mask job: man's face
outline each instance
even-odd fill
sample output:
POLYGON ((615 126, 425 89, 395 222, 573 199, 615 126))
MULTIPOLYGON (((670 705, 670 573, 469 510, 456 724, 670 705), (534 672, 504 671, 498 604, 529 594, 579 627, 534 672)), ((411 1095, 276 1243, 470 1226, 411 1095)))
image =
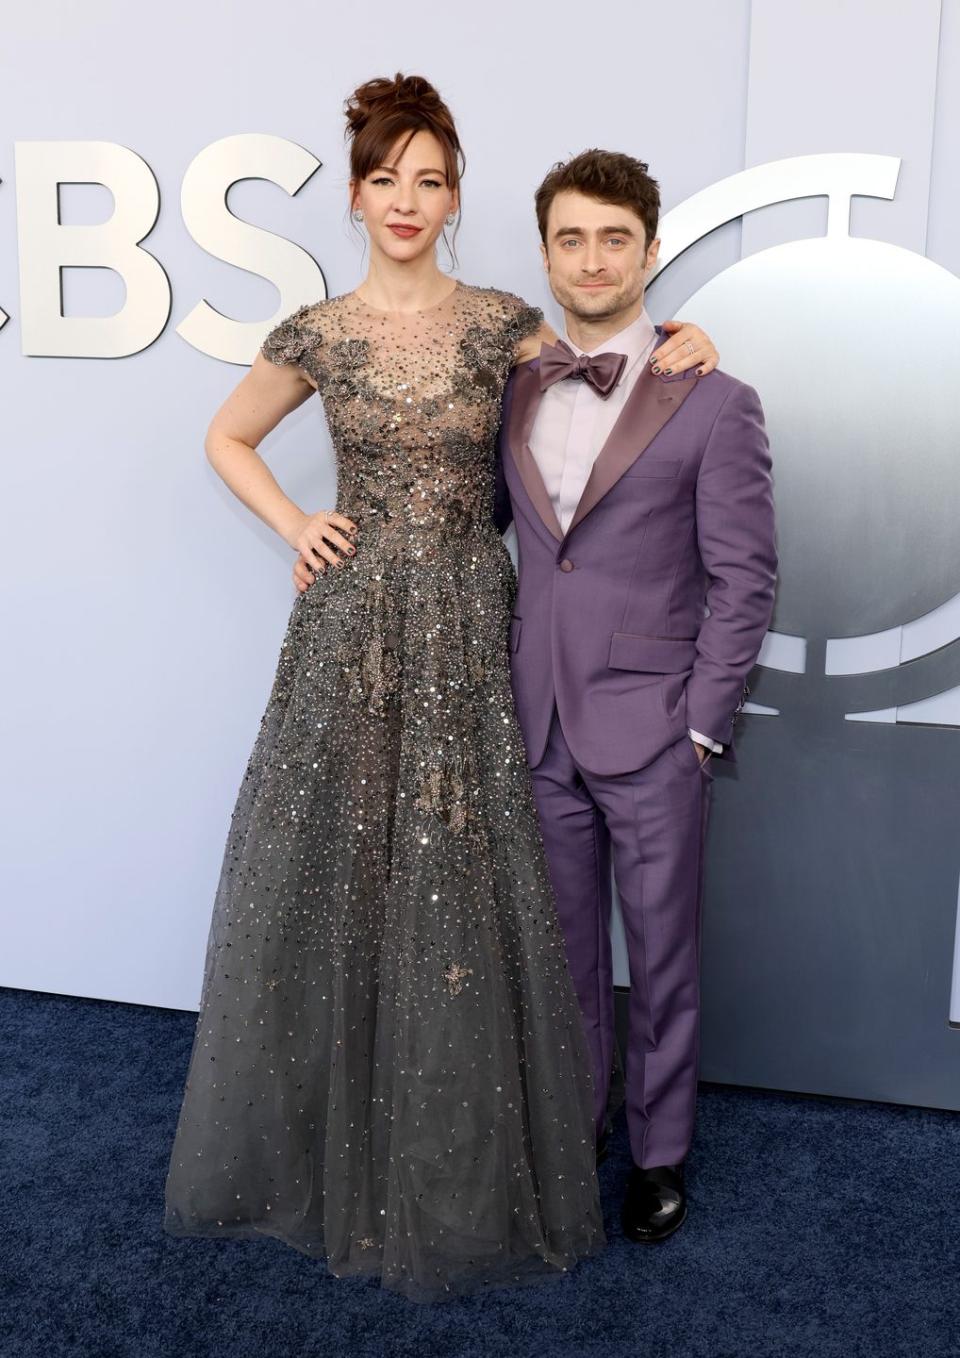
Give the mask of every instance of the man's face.
POLYGON ((659 239, 645 247, 645 224, 631 208, 597 201, 575 191, 563 191, 555 196, 548 212, 546 241, 541 248, 551 290, 558 303, 567 311, 586 321, 603 321, 635 308, 638 315, 647 278, 657 259, 659 239))

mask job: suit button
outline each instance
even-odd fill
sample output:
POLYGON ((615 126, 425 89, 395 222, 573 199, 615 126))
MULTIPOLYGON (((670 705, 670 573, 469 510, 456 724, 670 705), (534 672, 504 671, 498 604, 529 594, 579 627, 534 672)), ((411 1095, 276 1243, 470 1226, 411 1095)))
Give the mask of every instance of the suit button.
POLYGON ((574 568, 574 563, 569 559, 565 558, 560 563, 560 569, 564 572, 571 572, 574 568))

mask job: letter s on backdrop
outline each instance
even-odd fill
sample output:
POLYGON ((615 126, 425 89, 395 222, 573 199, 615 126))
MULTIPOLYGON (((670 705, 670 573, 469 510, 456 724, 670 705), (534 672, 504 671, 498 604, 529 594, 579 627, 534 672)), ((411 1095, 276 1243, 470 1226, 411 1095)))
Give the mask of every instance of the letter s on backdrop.
POLYGON ((175 329, 193 346, 208 355, 239 364, 251 364, 266 333, 277 322, 307 300, 326 298, 326 285, 320 266, 303 248, 279 236, 235 218, 226 205, 227 192, 233 183, 248 177, 274 181, 294 196, 322 164, 310 152, 286 139, 264 134, 240 134, 221 139, 202 150, 188 167, 182 185, 182 216, 193 239, 213 256, 270 280, 281 293, 281 305, 271 321, 241 322, 225 317, 201 300, 175 329))

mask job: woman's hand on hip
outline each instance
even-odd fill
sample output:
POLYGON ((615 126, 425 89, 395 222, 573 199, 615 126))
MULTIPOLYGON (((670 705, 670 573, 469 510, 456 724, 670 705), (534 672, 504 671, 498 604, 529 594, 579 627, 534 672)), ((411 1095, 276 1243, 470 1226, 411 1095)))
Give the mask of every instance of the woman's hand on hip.
POLYGON ((298 552, 298 558, 294 570, 295 581, 299 590, 301 578, 310 583, 316 574, 325 572, 328 566, 342 567, 344 558, 354 556, 356 549, 352 540, 357 532, 356 525, 347 517, 335 511, 320 511, 312 515, 306 515, 291 544, 298 552), (302 574, 297 570, 302 564, 302 574))
POLYGON ((319 567, 316 572, 308 565, 302 554, 298 554, 293 567, 293 580, 296 590, 300 593, 305 593, 315 579, 317 574, 321 573, 327 566, 319 567))

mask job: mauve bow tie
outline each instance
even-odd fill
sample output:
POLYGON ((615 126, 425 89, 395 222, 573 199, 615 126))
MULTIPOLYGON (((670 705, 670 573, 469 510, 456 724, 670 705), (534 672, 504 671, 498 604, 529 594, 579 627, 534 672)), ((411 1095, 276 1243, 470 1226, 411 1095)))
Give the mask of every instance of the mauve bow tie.
POLYGON ((602 398, 606 399, 617 384, 627 360, 626 355, 612 352, 606 352, 593 356, 577 355, 562 339, 556 345, 544 344, 540 352, 540 387, 543 392, 555 382, 568 378, 581 378, 589 383, 602 398))

